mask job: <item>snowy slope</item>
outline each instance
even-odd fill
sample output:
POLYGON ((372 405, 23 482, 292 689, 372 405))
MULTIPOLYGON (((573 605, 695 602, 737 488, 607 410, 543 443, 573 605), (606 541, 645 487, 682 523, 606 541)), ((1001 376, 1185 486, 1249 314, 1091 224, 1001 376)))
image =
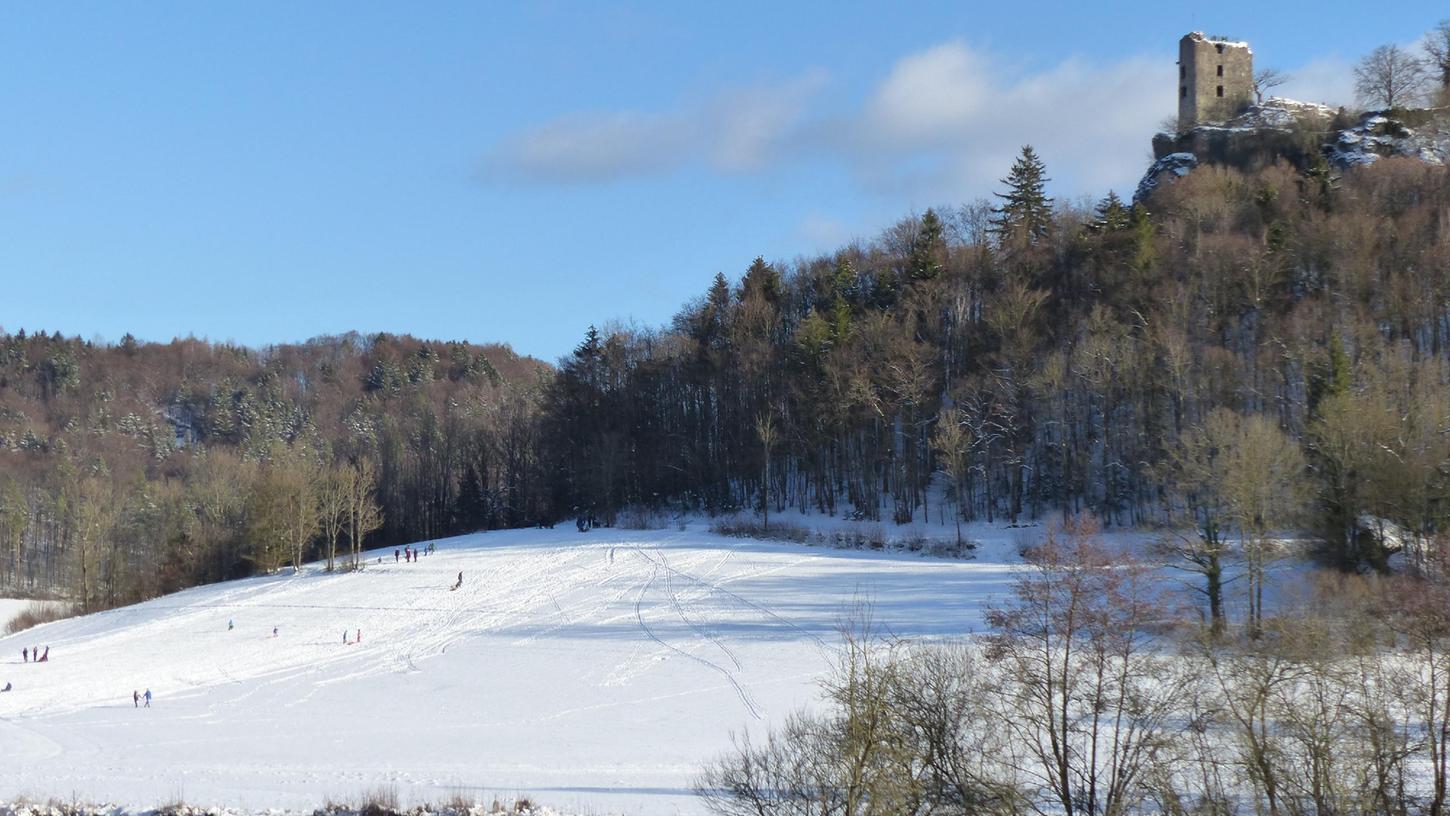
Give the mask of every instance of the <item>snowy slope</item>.
POLYGON ((419 564, 394 563, 391 550, 361 573, 328 575, 318 569, 198 588, 139 605, 46 625, 0 640, 0 681, 16 685, 0 701, 0 801, 22 795, 114 801, 139 807, 173 799, 246 808, 308 808, 392 785, 405 804, 461 793, 479 798, 524 793, 558 809, 653 814, 700 812, 687 787, 701 762, 726 748, 730 730, 761 731, 795 708, 812 703, 840 615, 859 596, 873 599, 877 621, 903 635, 944 636, 980 631, 984 604, 1007 590, 1022 530, 971 531, 986 542, 974 562, 757 543, 702 532, 598 530, 587 534, 561 529, 492 533, 446 540, 419 564), (50 663, 22 666, 19 651, 30 644, 51 647, 50 663), (130 693, 150 688, 157 698, 151 710, 134 710, 130 693), (343 645, 343 635, 361 629, 362 644, 343 645), (462 569, 463 587, 449 591, 462 569))

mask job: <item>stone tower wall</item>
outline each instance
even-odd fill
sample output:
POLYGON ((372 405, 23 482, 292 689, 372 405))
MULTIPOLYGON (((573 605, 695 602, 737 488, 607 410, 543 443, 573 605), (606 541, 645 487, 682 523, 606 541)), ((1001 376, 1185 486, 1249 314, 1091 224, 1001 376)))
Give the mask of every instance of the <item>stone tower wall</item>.
POLYGON ((1183 133, 1199 124, 1227 121, 1254 101, 1252 52, 1246 43, 1209 40, 1201 32, 1194 32, 1180 39, 1178 130, 1183 133))

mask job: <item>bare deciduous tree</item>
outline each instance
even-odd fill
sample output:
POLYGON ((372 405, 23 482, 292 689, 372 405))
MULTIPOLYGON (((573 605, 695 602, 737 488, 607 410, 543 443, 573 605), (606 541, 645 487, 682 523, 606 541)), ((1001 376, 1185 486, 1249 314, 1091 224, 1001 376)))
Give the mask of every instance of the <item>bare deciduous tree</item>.
POLYGON ((992 689, 987 666, 981 664, 973 647, 915 643, 883 636, 871 629, 869 606, 861 606, 841 629, 841 643, 832 670, 822 684, 827 710, 793 715, 761 742, 732 734, 733 749, 704 767, 694 786, 709 810, 728 816, 869 816, 1006 816, 1025 812, 1024 801, 1014 786, 1002 730, 988 718, 992 689))
POLYGON ((347 472, 348 464, 335 464, 325 468, 318 481, 318 507, 322 531, 326 547, 327 571, 331 572, 335 569, 337 548, 339 540, 348 527, 348 509, 347 472))
POLYGON ((1202 423, 1191 428, 1179 438, 1179 445, 1169 450, 1166 479, 1182 497, 1195 522, 1197 533, 1169 535, 1163 540, 1161 549, 1174 557, 1173 565, 1204 577, 1204 584, 1200 590, 1209 604, 1211 630, 1216 634, 1221 633, 1226 621, 1223 593, 1225 569, 1229 548, 1224 536, 1224 527, 1228 522, 1228 510, 1224 489, 1228 474, 1229 453, 1236 432, 1237 418, 1232 412, 1220 409, 1210 413, 1202 423))
POLYGON ((1289 80, 1289 76, 1284 72, 1275 68, 1267 68, 1255 72, 1253 76, 1253 88, 1257 103, 1262 104, 1268 91, 1273 88, 1284 84, 1289 80))
POLYGON ((1433 74, 1441 95, 1440 104, 1450 104, 1450 19, 1440 21, 1426 36, 1424 48, 1429 69, 1433 74))
POLYGON ((1259 626, 1264 616, 1264 588, 1268 565, 1279 555, 1279 545, 1271 534, 1296 520, 1302 508, 1304 496, 1303 480, 1305 464, 1299 445, 1281 431, 1273 420, 1262 415, 1243 417, 1231 413, 1230 444, 1225 455, 1223 495, 1228 513, 1238 531, 1245 562, 1249 605, 1248 616, 1251 629, 1259 626))
POLYGON ((380 528, 383 523, 383 514, 375 496, 378 482, 377 468, 372 460, 364 458, 345 466, 344 491, 346 499, 347 528, 352 559, 352 569, 356 570, 360 568, 363 543, 367 535, 380 528))
POLYGON ((1427 88, 1427 75, 1424 63, 1409 52, 1396 45, 1383 45, 1376 48, 1355 67, 1356 91, 1364 102, 1383 108, 1393 108, 1416 103, 1427 88))
POLYGON ((937 455, 942 469, 951 478, 954 503, 954 516, 956 527, 956 543, 959 548, 962 544, 961 521, 965 511, 965 490, 971 468, 971 451, 974 445, 974 439, 958 409, 944 409, 938 417, 932 440, 933 449, 937 455))
POLYGON ((1146 795, 1146 783, 1168 743, 1178 684, 1169 677, 1170 663, 1151 647, 1152 629, 1166 614, 1160 587, 1145 564, 1108 550, 1099 539, 1095 520, 1078 518, 1067 521, 1027 554, 1028 569, 1014 583, 1014 600, 988 612, 987 620, 997 631, 991 638, 987 656, 1002 668, 999 723, 1026 755, 1024 770, 1047 797, 1042 806, 1069 816, 1129 813, 1146 795))

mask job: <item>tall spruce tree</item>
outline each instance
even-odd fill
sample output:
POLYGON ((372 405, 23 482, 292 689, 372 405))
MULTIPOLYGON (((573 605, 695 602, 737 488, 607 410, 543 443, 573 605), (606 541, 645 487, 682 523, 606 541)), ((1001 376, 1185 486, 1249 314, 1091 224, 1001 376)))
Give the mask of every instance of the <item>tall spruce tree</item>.
POLYGON ((1007 192, 994 194, 1003 201, 994 211, 992 230, 1003 244, 1021 242, 1030 245, 1047 236, 1050 230, 1052 200, 1045 195, 1045 183, 1050 180, 1045 174, 1045 166, 1030 145, 1025 145, 1006 178, 1000 182, 1008 187, 1007 192))
POLYGON ((922 218, 919 229, 910 249, 908 260, 908 271, 912 280, 924 280, 938 277, 943 267, 943 258, 945 251, 944 227, 940 218, 933 209, 928 209, 922 218))

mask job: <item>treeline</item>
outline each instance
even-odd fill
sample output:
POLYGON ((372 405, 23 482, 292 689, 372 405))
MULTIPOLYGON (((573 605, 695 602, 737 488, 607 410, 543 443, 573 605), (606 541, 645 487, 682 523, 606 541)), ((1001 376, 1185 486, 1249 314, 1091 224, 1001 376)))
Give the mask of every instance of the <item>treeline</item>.
POLYGON ((846 627, 834 669, 823 682, 824 707, 794 715, 768 734, 736 739, 734 748, 704 768, 696 787, 712 811, 727 815, 832 816, 836 814, 970 814, 974 816, 1160 814, 1167 816, 1283 816, 1445 814, 1450 803, 1450 691, 1450 590, 1441 561, 1419 578, 1324 572, 1254 633, 1227 635, 1187 622, 1155 569, 1101 543, 1090 520, 1075 518, 1030 550, 1009 595, 987 613, 991 631, 975 642, 930 643, 890 637, 872 628, 869 606, 846 627))
POLYGON ((555 369, 502 348, 355 334, 257 350, 193 340, 107 345, 43 334, 0 334, 0 590, 72 595, 88 606, 115 603, 355 548, 592 514, 611 524, 623 507, 695 512, 808 510, 894 521, 1006 520, 1089 511, 1109 525, 1197 525, 1180 553, 1215 593, 1228 540, 1251 556, 1273 528, 1315 530, 1338 565, 1384 567, 1398 550, 1420 559, 1450 513, 1450 170, 1395 158, 1337 175, 1273 166, 1251 175, 1204 166, 1133 207, 1111 195, 1090 208, 1052 202, 1045 195, 1046 167, 1027 147, 1004 180, 999 199, 903 220, 875 241, 782 265, 756 259, 737 284, 721 276, 665 328, 595 330, 555 369), (342 525, 332 485, 347 483, 377 506, 375 521, 342 525))
POLYGON ((141 345, 128 336, 115 346, 23 331, 0 335, 0 591, 67 596, 89 610, 325 556, 333 567, 340 549, 351 565, 359 548, 534 521, 543 511, 535 458, 536 406, 550 369, 505 347, 421 341, 410 337, 344 335, 257 351, 191 339, 141 345))
POLYGON ((1322 534, 1330 557, 1346 565, 1383 564, 1390 554, 1443 528, 1450 506, 1447 359, 1450 317, 1450 171, 1409 159, 1389 159, 1336 176, 1275 166, 1251 175, 1209 165, 1159 190, 1139 207, 1110 196, 1090 208, 1051 203, 1043 194, 1046 168, 1028 147, 1003 181, 999 200, 903 220, 877 241, 782 265, 756 259, 737 285, 722 276, 664 330, 590 331, 545 394, 541 439, 555 507, 666 504, 713 511, 802 509, 894 520, 1015 519, 1090 511, 1109 525, 1199 522, 1209 540, 1273 525, 1307 527, 1322 534), (1229 496, 1229 474, 1271 465, 1282 478, 1277 493, 1229 496))

